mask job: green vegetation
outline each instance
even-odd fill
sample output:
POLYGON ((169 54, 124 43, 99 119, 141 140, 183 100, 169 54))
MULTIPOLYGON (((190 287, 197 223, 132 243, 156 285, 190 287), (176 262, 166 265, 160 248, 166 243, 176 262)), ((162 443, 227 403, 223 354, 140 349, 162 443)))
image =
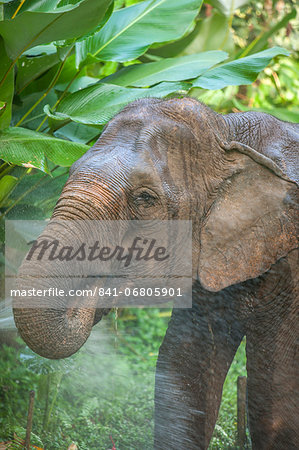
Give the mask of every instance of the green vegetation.
MULTIPOLYGON (((74 0, 14 1, 0 0, 0 233, 4 242, 4 219, 43 219, 49 217, 67 178, 70 165, 86 151, 100 135, 105 123, 128 102, 143 97, 191 96, 203 101, 220 113, 253 109, 269 112, 283 120, 299 122, 298 41, 296 33, 298 27, 296 0, 269 0, 265 1, 195 0, 74 0)), ((5 346, 0 350, 0 440, 14 440, 18 437, 24 437, 29 391, 34 388, 37 393, 34 416, 32 444, 49 449, 65 449, 74 441, 80 449, 110 449, 115 442, 116 449, 150 449, 152 445, 154 372, 158 350, 167 326, 170 311, 154 309, 121 310, 116 321, 112 314, 96 327, 90 339, 77 355, 64 361, 48 361, 34 354, 20 341, 18 350, 5 346)), ((234 448, 236 427, 236 377, 245 374, 245 346, 242 342, 225 383, 222 405, 211 448, 218 449, 234 448)), ((0 259, 5 260, 0 248, 0 259)))
MULTIPOLYGON (((0 416, 0 440, 12 438, 14 432, 19 437, 24 438, 28 405, 29 390, 33 388, 37 391, 34 414, 32 444, 50 449, 65 449, 74 441, 80 449, 93 450, 112 448, 111 436, 117 449, 152 449, 154 383, 155 367, 159 347, 165 333, 170 315, 170 310, 148 309, 122 310, 120 317, 116 319, 113 313, 100 324, 96 326, 86 345, 73 357, 60 361, 50 361, 36 355, 23 346, 17 351, 9 347, 4 347, 0 353, 0 397, 1 401, 0 416)), ((226 381, 220 415, 211 448, 230 448, 234 446, 236 429, 236 376, 245 374, 245 361, 244 344, 239 350, 226 381)))
POLYGON ((79 0, 48 0, 41 2, 27 0, 23 2, 0 1, 0 53, 1 57, 0 78, 0 218, 40 218, 49 216, 67 176, 68 168, 98 138, 105 123, 128 102, 141 97, 179 95, 191 95, 204 101, 220 112, 245 109, 249 107, 266 110, 283 119, 298 120, 298 82, 294 81, 298 68, 295 30, 297 26, 295 1, 268 1, 265 9, 262 2, 215 0, 204 3, 200 0, 149 0, 145 1, 79 0), (37 203, 34 190, 39 192, 37 203), (50 186, 51 196, 47 195, 50 186))

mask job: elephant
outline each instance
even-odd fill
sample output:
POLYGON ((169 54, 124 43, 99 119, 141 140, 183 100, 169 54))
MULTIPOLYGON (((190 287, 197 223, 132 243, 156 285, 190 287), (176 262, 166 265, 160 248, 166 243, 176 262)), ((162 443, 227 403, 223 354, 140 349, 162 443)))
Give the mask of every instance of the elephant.
MULTIPOLYGON (((299 125, 282 121, 266 113, 251 111, 220 115, 196 99, 187 97, 165 99, 145 98, 129 104, 107 123, 99 139, 70 169, 70 173, 46 230, 47 236, 54 232, 50 225, 57 219, 108 220, 192 220, 192 308, 174 308, 158 357, 155 382, 155 420, 154 449, 206 449, 211 439, 220 406, 223 384, 241 340, 246 336, 249 425, 253 449, 299 449, 299 417, 297 409, 299 402, 298 349, 299 336, 298 319, 298 161, 299 125)), ((42 310, 14 307, 14 317, 19 333, 32 350, 48 358, 64 358, 76 352, 86 341, 93 327, 110 309, 79 308, 54 310, 50 306, 42 310)), ((29 273, 28 262, 24 261, 19 274, 29 273)), ((44 264, 40 269, 45 274, 48 269, 44 264)))

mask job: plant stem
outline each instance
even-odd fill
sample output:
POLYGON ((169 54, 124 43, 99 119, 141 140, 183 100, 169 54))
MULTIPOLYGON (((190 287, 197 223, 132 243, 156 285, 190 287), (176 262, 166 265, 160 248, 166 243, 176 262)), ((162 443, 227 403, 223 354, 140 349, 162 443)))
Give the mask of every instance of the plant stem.
POLYGON ((29 405, 27 421, 26 434, 25 442, 25 446, 26 450, 30 450, 30 439, 32 427, 33 409, 34 405, 35 391, 33 390, 30 391, 29 400, 29 405))
POLYGON ((49 400, 50 390, 51 374, 47 374, 46 377, 46 401, 44 413, 43 422, 43 431, 45 431, 45 428, 48 421, 49 411, 49 400))
POLYGON ((24 125, 32 121, 40 118, 44 116, 44 113, 40 113, 42 114, 39 114, 35 116, 29 118, 23 122, 23 126, 24 125))
POLYGON ((12 19, 14 19, 21 8, 25 2, 27 0, 21 0, 19 5, 15 12, 14 13, 12 17, 12 19))
POLYGON ((53 397, 50 407, 48 411, 47 417, 43 431, 46 432, 48 429, 48 427, 52 413, 56 400, 60 386, 63 374, 61 371, 59 374, 58 372, 58 380, 55 387, 55 391, 53 397))
POLYGON ((61 63, 54 77, 47 90, 46 91, 24 115, 19 121, 16 125, 17 128, 25 119, 38 105, 48 94, 55 85, 61 73, 67 58, 72 50, 73 45, 67 53, 64 59, 61 63))

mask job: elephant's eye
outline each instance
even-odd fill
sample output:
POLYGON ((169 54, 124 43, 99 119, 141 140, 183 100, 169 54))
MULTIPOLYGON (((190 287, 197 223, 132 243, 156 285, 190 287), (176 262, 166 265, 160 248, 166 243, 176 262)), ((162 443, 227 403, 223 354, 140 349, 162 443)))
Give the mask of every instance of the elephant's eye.
POLYGON ((137 206, 150 207, 154 205, 156 201, 156 197, 147 191, 142 191, 137 194, 134 200, 135 200, 135 203, 137 206))

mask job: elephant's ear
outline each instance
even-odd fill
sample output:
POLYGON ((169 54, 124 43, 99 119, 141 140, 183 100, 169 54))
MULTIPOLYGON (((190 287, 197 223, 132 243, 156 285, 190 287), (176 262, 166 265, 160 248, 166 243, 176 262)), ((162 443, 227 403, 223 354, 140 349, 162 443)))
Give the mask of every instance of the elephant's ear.
POLYGON ((201 232, 198 272, 199 279, 204 288, 211 291, 217 291, 234 284, 259 276, 268 270, 279 259, 298 246, 298 231, 295 224, 298 219, 298 188, 295 183, 273 166, 273 161, 266 157, 260 155, 246 146, 239 145, 236 152, 231 145, 228 149, 231 153, 232 159, 238 168, 233 176, 224 182, 211 209, 201 232))

